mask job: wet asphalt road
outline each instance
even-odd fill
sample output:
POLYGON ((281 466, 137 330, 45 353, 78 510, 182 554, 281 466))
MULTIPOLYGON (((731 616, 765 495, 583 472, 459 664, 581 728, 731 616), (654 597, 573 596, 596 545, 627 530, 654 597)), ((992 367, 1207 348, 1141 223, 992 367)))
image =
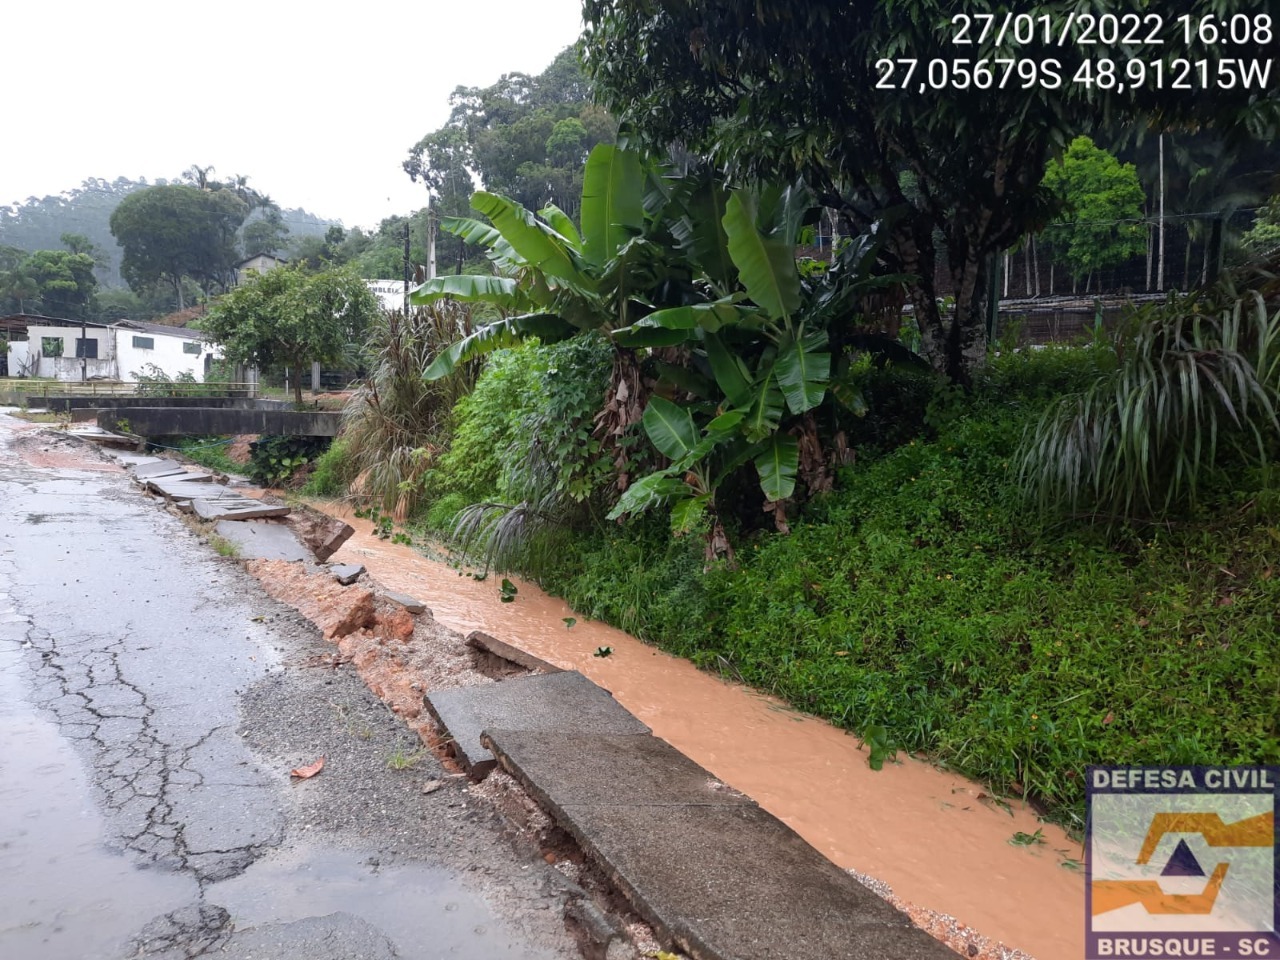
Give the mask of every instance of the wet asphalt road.
POLYGON ((0 412, 0 957, 10 960, 227 957, 234 958, 552 960, 578 956, 559 919, 567 885, 535 852, 512 845, 497 817, 470 799, 463 779, 427 794, 423 784, 444 776, 436 762, 348 669, 319 665, 319 657, 333 651, 309 624, 263 595, 235 562, 221 559, 180 521, 143 496, 124 474, 27 464, 19 451, 59 443, 17 433, 18 423, 0 412), (325 772, 311 780, 291 784, 288 770, 326 756, 325 772))

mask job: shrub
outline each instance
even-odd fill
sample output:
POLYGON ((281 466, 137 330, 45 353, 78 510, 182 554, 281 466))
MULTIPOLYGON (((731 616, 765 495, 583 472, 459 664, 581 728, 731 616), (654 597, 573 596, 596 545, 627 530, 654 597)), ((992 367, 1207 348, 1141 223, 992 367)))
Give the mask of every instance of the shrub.
POLYGON ((297 436, 271 436, 262 438, 250 444, 250 458, 247 467, 248 475, 257 482, 273 486, 282 486, 288 483, 297 471, 323 452, 331 442, 328 438, 297 436))
POLYGON ((441 380, 425 381, 421 374, 441 349, 471 330, 471 312, 464 305, 443 301, 411 311, 408 316, 396 311, 385 315, 373 325, 365 348, 372 371, 344 409, 344 459, 349 462, 350 482, 358 479, 359 490, 402 521, 413 511, 423 478, 445 446, 450 413, 473 386, 476 370, 463 366, 441 380))
POLYGON ((1117 343, 1118 363, 1110 374, 1054 404, 1027 435, 1018 454, 1023 483, 1043 509, 1085 513, 1109 523, 1161 517, 1195 503, 1202 480, 1211 470, 1230 462, 1266 462, 1280 435, 1277 403, 1280 399, 1280 310, 1271 315, 1260 293, 1171 299, 1163 305, 1138 311, 1117 343))
POLYGON ((313 469, 303 490, 307 495, 332 498, 346 495, 356 476, 355 466, 349 449, 348 440, 341 436, 334 440, 328 448, 315 459, 313 469))

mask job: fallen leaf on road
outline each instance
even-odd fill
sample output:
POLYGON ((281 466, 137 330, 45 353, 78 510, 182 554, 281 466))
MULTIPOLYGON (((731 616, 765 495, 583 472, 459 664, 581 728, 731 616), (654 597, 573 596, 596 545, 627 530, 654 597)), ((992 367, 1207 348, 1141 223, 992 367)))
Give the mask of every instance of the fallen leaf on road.
POLYGON ((299 779, 309 779, 321 772, 325 764, 325 758, 321 757, 312 764, 302 767, 296 768, 290 771, 290 776, 299 779))

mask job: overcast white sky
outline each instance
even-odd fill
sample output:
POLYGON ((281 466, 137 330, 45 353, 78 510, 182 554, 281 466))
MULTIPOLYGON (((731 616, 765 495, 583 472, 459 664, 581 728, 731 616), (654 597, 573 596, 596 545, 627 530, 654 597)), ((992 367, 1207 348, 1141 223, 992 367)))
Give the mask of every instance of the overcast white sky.
POLYGON ((400 170, 409 147, 448 118, 448 95, 457 85, 486 86, 508 71, 539 72, 581 33, 581 0, 466 0, 462 2, 378 0, 333 4, 284 0, 185 2, 178 0, 40 0, 0 0, 1 57, 11 93, 0 163, 0 205, 71 189, 87 177, 174 178, 193 164, 215 166, 217 176, 240 174, 283 206, 298 206, 353 226, 375 226, 382 217, 422 207, 426 194, 400 170))

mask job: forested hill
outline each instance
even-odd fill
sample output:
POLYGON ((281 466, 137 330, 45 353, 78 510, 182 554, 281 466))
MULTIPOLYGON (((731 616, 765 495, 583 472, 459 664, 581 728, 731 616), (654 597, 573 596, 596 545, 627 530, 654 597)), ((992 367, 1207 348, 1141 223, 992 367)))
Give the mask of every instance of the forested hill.
MULTIPOLYGON (((0 247, 8 246, 27 252, 62 249, 62 234, 78 234, 88 238, 106 261, 95 271, 101 286, 123 288, 125 284, 119 272, 121 251, 109 229, 110 216, 122 199, 131 193, 146 187, 180 181, 160 179, 152 183, 143 178, 137 181, 121 177, 112 180, 92 178, 84 180, 80 186, 56 195, 27 198, 24 202, 0 207, 0 247)), ((320 217, 300 208, 282 208, 281 218, 291 237, 322 235, 337 221, 320 217)), ((261 215, 256 210, 252 219, 261 215)))

